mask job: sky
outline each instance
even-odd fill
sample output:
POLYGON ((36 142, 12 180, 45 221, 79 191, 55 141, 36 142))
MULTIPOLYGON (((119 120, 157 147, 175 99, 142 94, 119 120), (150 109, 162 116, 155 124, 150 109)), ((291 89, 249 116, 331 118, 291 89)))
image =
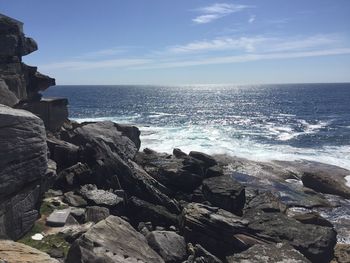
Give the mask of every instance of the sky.
POLYGON ((241 84, 335 82, 350 82, 350 0, 247 0, 235 1, 181 0, 64 0, 57 1, 39 0, 0 0, 0 12, 23 22, 26 35, 35 39, 39 46, 39 50, 23 58, 26 64, 38 66, 39 71, 56 78, 57 84, 105 84, 148 84, 164 85, 187 84, 241 84))

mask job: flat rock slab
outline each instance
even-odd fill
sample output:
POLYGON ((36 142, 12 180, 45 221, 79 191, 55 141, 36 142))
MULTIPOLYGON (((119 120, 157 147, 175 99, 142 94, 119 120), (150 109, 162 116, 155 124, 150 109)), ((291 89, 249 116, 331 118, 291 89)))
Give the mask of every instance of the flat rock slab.
POLYGON ((55 259, 51 258, 49 255, 34 248, 28 246, 21 243, 14 242, 9 240, 0 240, 0 262, 13 263, 26 263, 30 262, 41 263, 60 263, 55 259))
POLYGON ((48 218, 46 220, 46 224, 50 226, 56 227, 60 227, 65 225, 69 215, 70 215, 70 209, 64 209, 62 210, 56 210, 50 214, 48 218))

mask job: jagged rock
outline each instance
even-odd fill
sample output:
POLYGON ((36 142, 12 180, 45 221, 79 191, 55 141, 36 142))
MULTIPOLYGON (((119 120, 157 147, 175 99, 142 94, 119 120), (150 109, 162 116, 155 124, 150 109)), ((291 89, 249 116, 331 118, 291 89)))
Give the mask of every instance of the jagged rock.
POLYGON ((278 244, 274 244, 266 245, 268 244, 260 245, 262 244, 255 245, 243 252, 226 258, 227 263, 244 263, 248 262, 261 263, 289 263, 287 262, 296 263, 309 263, 311 262, 307 259, 299 252, 289 245, 280 243, 278 244))
POLYGON ((181 150, 182 149, 174 148, 173 151, 173 155, 177 158, 183 158, 189 156, 181 150))
POLYGON ((142 153, 138 153, 136 158, 136 162, 142 166, 148 174, 167 187, 175 191, 191 192, 200 185, 203 179, 204 179, 205 169, 203 162, 188 156, 181 158, 174 157, 170 155, 158 153, 148 149, 142 153))
POLYGON ((135 197, 131 197, 128 201, 128 205, 130 216, 130 218, 140 221, 151 221, 154 225, 163 226, 178 225, 178 216, 172 213, 163 206, 153 204, 142 200, 135 197))
POLYGON ((72 206, 70 214, 80 223, 86 222, 85 221, 85 210, 87 209, 83 208, 79 208, 73 207, 72 206))
POLYGON ((55 259, 51 258, 48 254, 31 247, 24 244, 15 242, 8 240, 0 240, 0 263, 2 260, 6 263, 26 263, 30 262, 41 263, 60 263, 55 259))
POLYGON ((218 258, 202 247, 201 245, 197 244, 193 247, 193 246, 190 242, 188 245, 188 249, 190 253, 192 253, 187 260, 182 263, 222 263, 222 261, 218 258))
POLYGON ((86 184, 92 181, 92 172, 88 165, 79 162, 74 165, 63 170, 59 173, 58 178, 55 185, 60 188, 66 190, 79 188, 81 184, 82 185, 86 184))
POLYGON ((18 103, 19 100, 18 99, 14 93, 8 89, 8 87, 4 80, 0 79, 0 104, 1 104, 12 107, 13 106, 18 103))
POLYGON ((124 205, 124 200, 116 195, 114 193, 99 189, 94 185, 85 185, 81 187, 80 192, 81 194, 90 204, 99 206, 103 206, 108 208, 112 211, 110 212, 115 212, 117 213, 123 209, 124 205))
POLYGON ((127 137, 134 143, 137 148, 137 150, 139 150, 141 145, 140 134, 140 130, 135 126, 114 123, 114 124, 118 131, 122 132, 122 135, 127 137))
POLYGON ((292 216, 291 217, 295 219, 304 224, 309 224, 323 226, 329 227, 333 227, 332 223, 331 223, 316 212, 311 212, 307 213, 301 213, 295 214, 292 216))
POLYGON ((337 244, 335 247, 335 259, 330 263, 346 263, 350 262, 350 245, 348 244, 337 244))
POLYGON ((150 247, 147 243, 144 236, 136 231, 131 225, 119 217, 114 216, 110 216, 92 227, 84 234, 80 238, 76 240, 70 248, 68 253, 66 262, 69 263, 96 262, 121 262, 158 263, 164 263, 164 260, 154 251, 150 247))
POLYGON ((85 216, 85 220, 88 222, 91 222, 89 221, 96 223, 106 218, 110 215, 108 208, 96 206, 91 206, 86 208, 85 216))
POLYGON ((202 189, 204 196, 212 205, 217 206, 221 208, 236 214, 241 214, 245 203, 245 190, 243 186, 238 182, 229 176, 221 176, 209 178, 204 180, 202 184, 202 189))
POLYGON ((217 255, 224 256, 235 251, 240 250, 242 245, 240 240, 235 237, 236 234, 249 233, 248 227, 248 221, 237 216, 225 210, 218 208, 195 203, 189 203, 183 210, 180 223, 181 230, 187 242, 198 243, 211 252, 215 253, 217 255))
POLYGON ((191 151, 188 155, 198 160, 202 161, 207 168, 212 166, 217 165, 217 161, 211 156, 204 153, 195 151, 191 151))
POLYGON ((46 190, 44 182, 48 167, 47 150, 45 130, 42 121, 34 115, 28 112, 21 110, 17 110, 4 106, 0 105, 0 207, 0 236, 13 239, 17 239, 30 229, 38 215, 37 208, 40 194, 46 190))
POLYGON ((281 213, 267 213, 260 210, 249 210, 244 216, 245 219, 249 221, 248 226, 251 232, 258 237, 277 243, 282 242, 287 242, 312 262, 329 262, 333 257, 333 250, 336 243, 336 232, 331 228, 307 224, 303 224, 296 220, 288 217, 281 213))
POLYGON ((285 212, 287 208, 287 206, 282 203, 277 197, 270 192, 263 192, 263 193, 256 195, 247 205, 245 209, 257 209, 261 210, 265 212, 285 212))
POLYGON ((67 241, 72 243, 73 242, 77 239, 83 234, 89 230, 94 224, 93 222, 87 222, 87 223, 80 225, 70 225, 63 228, 60 232, 67 241))
POLYGON ((50 153, 50 158, 54 160, 57 163, 59 171, 63 169, 71 166, 77 163, 79 159, 79 147, 75 145, 65 141, 60 140, 54 137, 49 135, 47 141, 48 146, 50 153))
POLYGON ((218 165, 216 165, 211 167, 210 167, 206 170, 205 177, 206 178, 216 177, 224 175, 222 167, 218 165))
POLYGON ((87 204, 86 200, 81 197, 82 196, 77 195, 73 192, 72 191, 64 194, 64 201, 67 203, 71 206, 78 207, 83 207, 87 206, 87 204))
POLYGON ((166 263, 173 263, 182 262, 185 258, 187 254, 186 249, 186 244, 184 238, 174 232, 168 231, 154 231, 146 236, 148 244, 154 250, 163 258, 166 263))

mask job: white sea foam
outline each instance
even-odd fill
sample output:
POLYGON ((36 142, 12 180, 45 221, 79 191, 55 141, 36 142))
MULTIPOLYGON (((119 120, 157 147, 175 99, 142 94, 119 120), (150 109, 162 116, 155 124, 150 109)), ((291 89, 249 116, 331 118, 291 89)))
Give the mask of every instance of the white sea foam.
MULTIPOLYGON (((137 124, 141 131, 141 149, 146 148, 150 148, 160 152, 164 152, 171 153, 174 148, 179 148, 185 152, 196 150, 211 154, 226 154, 260 161, 279 160, 296 160, 303 159, 331 164, 348 169, 350 170, 350 145, 340 146, 326 146, 318 148, 304 148, 294 147, 284 144, 269 144, 256 141, 251 139, 251 135, 259 135, 262 133, 254 129, 248 130, 235 129, 229 126, 211 125, 204 126, 192 125, 177 127, 160 127, 148 126, 137 124)), ((300 134, 287 127, 277 127, 269 129, 267 133, 274 135, 279 140, 287 140, 300 134)), ((119 118, 112 117, 75 119, 80 122, 85 121, 97 121, 108 120, 120 123, 131 123, 139 116, 134 116, 119 118)), ((322 122, 318 127, 326 125, 322 122)))

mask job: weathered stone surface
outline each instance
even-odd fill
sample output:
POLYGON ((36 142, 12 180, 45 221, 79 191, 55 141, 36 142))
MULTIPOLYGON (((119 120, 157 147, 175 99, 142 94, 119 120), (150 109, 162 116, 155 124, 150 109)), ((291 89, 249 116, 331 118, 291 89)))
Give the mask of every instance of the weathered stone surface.
POLYGON ((217 206, 221 208, 236 214, 241 214, 245 203, 245 190, 243 186, 238 182, 234 179, 229 176, 221 176, 209 178, 204 180, 202 184, 202 189, 204 196, 212 205, 217 206))
POLYGON ((85 207, 87 204, 86 200, 81 197, 82 196, 77 195, 73 192, 72 191, 64 194, 64 201, 70 205, 70 206, 79 207, 85 207))
POLYGON ((188 249, 191 254, 186 261, 182 262, 185 263, 222 263, 222 261, 218 258, 202 247, 201 245, 197 244, 193 247, 193 246, 190 242, 188 245, 188 249))
POLYGON ((348 244, 337 244, 335 248, 335 259, 330 263, 346 263, 350 262, 350 245, 348 244))
POLYGON ((110 215, 108 208, 96 206, 91 206, 86 208, 85 217, 86 222, 92 222, 96 223, 106 218, 110 215))
POLYGON ((174 263, 181 262, 185 259, 187 255, 186 248, 186 243, 183 237, 171 231, 154 231, 146 236, 148 244, 154 250, 163 258, 166 263, 174 263))
POLYGON ((270 192, 264 192, 256 196, 251 200, 250 201, 245 208, 246 209, 256 209, 261 210, 265 212, 285 212, 287 208, 287 206, 282 203, 277 197, 270 192))
POLYGON ((100 189, 96 189, 98 188, 94 185, 85 185, 81 187, 80 192, 81 194, 89 203, 100 206, 111 207, 122 206, 124 202, 124 200, 113 193, 100 189))
POLYGON ((41 263, 60 263, 55 259, 51 258, 49 255, 34 248, 28 246, 21 243, 14 242, 9 240, 0 240, 0 261, 8 263, 26 263, 30 262, 41 263))
POLYGON ((248 232, 247 225, 248 225, 248 221, 237 216, 225 210, 196 203, 190 203, 183 210, 181 218, 181 229, 187 242, 199 243, 206 249, 218 255, 224 256, 228 254, 241 249, 241 241, 235 237, 235 235, 248 232))
POLYGON ((34 115, 28 112, 21 110, 17 110, 4 106, 0 106, 0 223, 0 236, 17 239, 27 231, 28 231, 36 219, 38 214, 37 209, 40 193, 42 192, 41 185, 47 172, 47 151, 45 130, 42 121, 34 115))
POLYGON ((87 232, 74 242, 69 251, 66 262, 68 263, 95 262, 108 262, 121 263, 128 262, 151 263, 164 263, 164 261, 147 243, 144 236, 133 229, 131 225, 119 217, 109 216, 109 217, 101 221, 88 230, 87 232))
POLYGON ((64 209, 60 210, 56 210, 49 215, 46 220, 46 224, 50 226, 56 227, 60 227, 65 225, 69 215, 70 215, 70 209, 64 209))
POLYGON ((128 201, 128 205, 130 216, 130 218, 140 221, 149 221, 156 225, 161 226, 165 226, 178 225, 179 221, 177 215, 172 213, 163 206, 153 204, 135 197, 131 197, 128 201))
POLYGON ((18 99, 14 93, 8 89, 8 87, 4 80, 0 79, 0 104, 1 104, 12 107, 13 106, 18 103, 19 100, 18 99))
POLYGON ((63 228, 60 232, 63 236, 68 242, 72 242, 79 238, 79 237, 90 229, 94 224, 93 222, 87 222, 87 223, 80 225, 70 225, 63 228))
POLYGON ((278 244, 274 244, 266 245, 268 244, 260 245, 261 244, 255 245, 247 250, 236 255, 227 257, 227 263, 245 263, 249 262, 260 263, 309 263, 311 262, 307 259, 299 252, 289 245, 280 243, 278 244))
POLYGON ((56 187, 66 190, 72 189, 76 189, 80 187, 80 185, 83 185, 89 183, 93 181, 92 176, 92 172, 88 165, 79 162, 74 165, 63 170, 58 174, 58 178, 56 181, 56 187))
POLYGON ((287 242, 312 262, 329 262, 333 257, 333 250, 336 243, 336 233, 332 228, 300 223, 300 222, 285 215, 280 213, 267 213, 260 210, 251 210, 244 215, 245 219, 249 221, 248 227, 255 235, 264 239, 272 241, 276 243, 283 242, 287 242))

